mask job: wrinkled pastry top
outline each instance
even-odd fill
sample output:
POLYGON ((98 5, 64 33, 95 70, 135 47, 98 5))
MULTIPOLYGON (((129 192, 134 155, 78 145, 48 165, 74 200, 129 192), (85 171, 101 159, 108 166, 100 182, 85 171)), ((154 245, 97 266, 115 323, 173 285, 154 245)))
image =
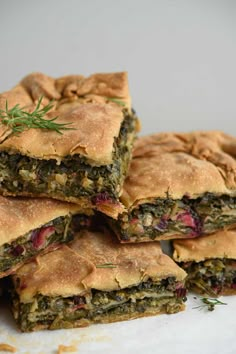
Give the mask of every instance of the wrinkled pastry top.
POLYGON ((24 235, 30 231, 40 227, 58 217, 77 213, 84 212, 80 205, 44 198, 26 198, 6 197, 0 196, 0 246, 6 243, 9 243, 19 237, 24 235))
POLYGON ((51 119, 58 116, 56 123, 72 123, 68 126, 75 130, 63 130, 61 135, 54 131, 38 129, 30 129, 19 134, 19 136, 9 136, 10 132, 4 125, 0 127, 0 151, 8 151, 41 159, 56 159, 60 162, 62 158, 68 155, 80 154, 88 159, 91 164, 98 165, 108 164, 112 162, 112 157, 114 138, 119 135, 120 127, 124 117, 122 109, 125 108, 111 100, 114 99, 121 100, 130 111, 131 103, 129 94, 127 73, 121 71, 120 73, 102 74, 94 74, 87 78, 80 75, 75 75, 67 76, 56 79, 45 75, 41 73, 33 73, 27 76, 15 87, 11 90, 0 94, 0 109, 5 110, 7 101, 9 109, 18 104, 27 111, 33 111, 40 97, 43 97, 41 109, 53 99, 54 103, 53 111, 50 111, 45 118, 51 119))
POLYGON ((16 289, 22 302, 32 302, 32 297, 38 294, 49 296, 65 296, 82 295, 91 289, 97 289, 103 291, 109 291, 116 290, 136 285, 150 278, 154 280, 161 280, 174 275, 179 282, 185 278, 186 274, 175 262, 162 252, 158 242, 139 244, 120 244, 114 235, 107 231, 103 232, 93 232, 84 230, 77 234, 75 240, 57 250, 36 258, 36 260, 22 266, 13 277, 13 280, 20 279, 20 286, 16 289), (105 264, 112 264, 115 268, 105 268, 105 264), (98 267, 104 265, 104 269, 98 267))
POLYGON ((122 200, 126 207, 131 207, 135 205, 151 198, 166 198, 168 194, 170 198, 177 199, 181 199, 184 195, 192 198, 196 198, 208 192, 218 195, 226 194, 227 195, 236 196, 236 138, 219 131, 198 131, 190 133, 161 133, 139 138, 135 144, 129 173, 125 181, 122 200))
POLYGON ((236 230, 223 230, 218 232, 211 235, 202 236, 198 238, 182 240, 174 240, 173 244, 174 248, 174 259, 179 262, 181 261, 185 262, 192 261, 199 262, 208 259, 220 258, 221 259, 236 259, 236 230))

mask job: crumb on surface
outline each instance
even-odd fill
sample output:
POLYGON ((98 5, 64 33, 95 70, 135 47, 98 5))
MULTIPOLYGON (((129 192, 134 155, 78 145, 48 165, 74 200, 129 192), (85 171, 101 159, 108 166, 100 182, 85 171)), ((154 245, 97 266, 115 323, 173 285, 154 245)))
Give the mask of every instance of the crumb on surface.
POLYGON ((16 348, 8 344, 2 343, 0 343, 0 352, 9 352, 14 353, 16 352, 16 348))
POLYGON ((72 345, 68 346, 63 345, 59 345, 58 348, 58 354, 63 354, 65 352, 77 352, 77 348, 76 347, 72 345))

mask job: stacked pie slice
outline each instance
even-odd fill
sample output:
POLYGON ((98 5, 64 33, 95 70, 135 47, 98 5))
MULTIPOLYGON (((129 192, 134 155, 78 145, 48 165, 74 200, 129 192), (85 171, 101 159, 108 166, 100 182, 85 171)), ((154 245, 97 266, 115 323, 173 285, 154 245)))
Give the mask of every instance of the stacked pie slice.
MULTIPOLYGON (((138 120, 131 108, 126 73, 104 74, 96 74, 86 78, 79 76, 67 76, 56 80, 39 73, 28 75, 20 84, 10 91, 0 95, 0 109, 9 111, 13 108, 12 116, 14 117, 14 107, 18 106, 22 107, 24 111, 38 113, 43 109, 47 113, 43 116, 45 120, 57 123, 57 127, 63 129, 58 132, 56 128, 51 130, 47 129, 36 129, 28 128, 17 134, 12 134, 11 126, 2 124, 0 128, 0 159, 1 163, 0 182, 0 192, 6 196, 48 197, 77 203, 86 208, 95 208, 115 217, 122 208, 118 200, 127 171, 131 155, 133 142, 138 128, 138 120)), ((36 123, 31 114, 32 125, 36 123)))
POLYGON ((224 295, 236 295, 236 230, 223 230, 211 235, 203 236, 198 239, 180 240, 174 240, 174 260, 188 273, 187 284, 188 288, 203 295, 215 296, 224 295))
POLYGON ((72 241, 76 228, 76 215, 82 212, 79 205, 67 203, 51 199, 41 198, 16 198, 0 196, 0 278, 10 274, 25 262, 40 253, 51 250, 57 247, 62 243, 72 241))
POLYGON ((145 241, 195 237, 205 234, 209 234, 223 228, 236 226, 236 139, 220 132, 195 132, 191 133, 179 134, 169 133, 157 134, 140 138, 136 143, 129 172, 124 184, 124 188, 121 199, 127 210, 120 215, 117 222, 110 221, 121 242, 140 242, 145 241))
POLYGON ((174 313, 184 309, 183 300, 186 294, 184 286, 185 271, 179 267, 166 255, 162 253, 159 243, 134 244, 128 245, 120 244, 110 231, 95 232, 84 230, 78 233, 73 241, 52 252, 39 256, 19 269, 13 276, 12 294, 13 304, 13 314, 22 331, 29 331, 41 329, 51 329, 81 327, 94 323, 106 323, 165 313, 174 313))
POLYGON ((126 73, 96 74, 86 78, 78 74, 55 79, 40 73, 27 75, 13 90, 0 94, 0 278, 4 278, 4 289, 10 294, 12 310, 17 323, 22 331, 80 327, 96 323, 106 323, 165 313, 169 314, 184 310, 186 298, 186 288, 215 296, 235 293, 236 283, 236 235, 236 168, 236 139, 221 132, 197 132, 181 134, 162 133, 136 139, 139 128, 139 121, 131 104, 126 73), (174 254, 172 259, 161 251, 160 240, 173 240, 174 254))
POLYGON ((120 199, 130 163, 134 140, 139 129, 139 122, 131 105, 126 73, 96 74, 87 78, 77 75, 54 79, 39 72, 27 76, 13 89, 0 95, 0 110, 2 121, 0 128, 0 194, 0 278, 8 275, 5 286, 11 295, 14 316, 22 331, 75 327, 100 322, 111 322, 162 313, 173 313, 183 310, 186 291, 184 285, 186 273, 162 252, 158 242, 142 245, 122 245, 104 223, 104 216, 115 221, 126 209, 120 199))
POLYGON ((136 142, 129 172, 124 184, 124 189, 121 198, 127 210, 121 214, 117 220, 108 219, 109 223, 121 242, 125 243, 159 240, 173 240, 174 253, 173 258, 188 274, 186 282, 187 288, 205 295, 214 296, 235 294, 236 286, 236 155, 236 139, 221 132, 195 132, 186 134, 168 133, 157 134, 141 138, 136 142))

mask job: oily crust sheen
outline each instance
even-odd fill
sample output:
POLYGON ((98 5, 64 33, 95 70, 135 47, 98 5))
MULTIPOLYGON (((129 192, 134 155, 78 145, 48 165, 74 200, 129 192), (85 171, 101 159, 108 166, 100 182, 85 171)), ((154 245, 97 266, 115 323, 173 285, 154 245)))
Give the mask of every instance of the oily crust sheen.
POLYGON ((37 129, 30 129, 21 133, 19 136, 9 136, 10 132, 5 126, 0 126, 0 151, 7 151, 41 159, 57 159, 59 162, 64 156, 79 154, 86 157, 94 165, 100 165, 112 163, 112 157, 114 138, 119 136, 120 127, 124 117, 122 110, 124 107, 110 100, 114 98, 122 100, 130 110, 130 99, 128 85, 127 73, 102 74, 95 74, 87 78, 80 76, 69 76, 57 79, 52 78, 41 73, 33 73, 24 78, 19 85, 7 92, 0 94, 0 109, 5 109, 7 100, 9 109, 18 104, 27 111, 34 111, 39 98, 43 96, 42 107, 53 99, 55 103, 54 110, 49 112, 45 118, 51 119, 58 116, 57 123, 72 123, 67 127, 74 128, 71 130, 65 130, 62 135, 53 131, 37 129))
POLYGON ((224 230, 210 235, 202 236, 198 238, 182 240, 173 240, 174 251, 173 258, 178 262, 184 262, 193 261, 198 262, 203 261, 206 259, 219 258, 236 259, 236 230, 224 230))
POLYGON ((45 198, 14 198, 8 197, 8 198, 0 196, 0 246, 6 243, 9 243, 14 240, 32 230, 42 226, 52 220, 58 217, 67 215, 70 213, 84 212, 79 205, 45 198))
POLYGON ((186 276, 186 272, 179 267, 166 255, 162 253, 159 243, 157 242, 141 244, 120 244, 114 236, 107 231, 101 232, 93 232, 84 230, 77 234, 74 240, 70 243, 53 252, 38 257, 33 261, 21 267, 13 277, 13 280, 20 279, 20 283, 25 285, 16 290, 19 294, 21 302, 30 302, 37 293, 46 296, 65 296, 82 295, 92 288, 103 291, 111 291, 139 284, 149 278, 156 280, 163 279, 173 276, 181 282, 186 276), (114 268, 98 268, 107 264, 111 264, 115 266, 114 268))
POLYGON ((128 175, 125 181, 122 199, 127 208, 139 203, 145 202, 148 198, 166 198, 168 194, 172 199, 180 199, 185 195, 191 198, 196 198, 206 193, 212 193, 219 195, 225 194, 235 196, 236 194, 236 139, 219 131, 199 131, 190 133, 161 133, 139 138, 134 145, 133 158, 128 175))

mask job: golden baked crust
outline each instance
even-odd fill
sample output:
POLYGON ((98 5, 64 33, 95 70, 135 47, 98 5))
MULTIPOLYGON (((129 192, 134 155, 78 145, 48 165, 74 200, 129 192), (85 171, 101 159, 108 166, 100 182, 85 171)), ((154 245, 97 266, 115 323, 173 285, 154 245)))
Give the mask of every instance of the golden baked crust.
POLYGON ((236 259, 236 230, 225 230, 209 235, 202 236, 198 238, 183 240, 173 240, 174 251, 173 258, 178 262, 184 262, 193 261, 198 262, 203 261, 207 259, 223 258, 230 259, 236 259))
POLYGON ((65 296, 83 295, 92 288, 103 291, 111 291, 135 285, 150 278, 154 280, 164 279, 170 277, 176 277, 177 281, 182 281, 187 274, 180 268, 166 255, 162 253, 160 246, 158 242, 128 245, 120 244, 113 235, 108 232, 92 232, 84 230, 77 234, 76 238, 69 245, 64 245, 59 249, 53 252, 38 257, 33 261, 21 267, 13 277, 14 282, 18 277, 23 285, 16 289, 20 298, 20 302, 26 303, 31 301, 34 296, 38 294, 49 296, 65 296), (116 266, 113 268, 101 268, 97 267, 105 264, 111 264, 116 266))
POLYGON ((236 196, 236 138, 217 131, 198 131, 190 133, 161 133, 139 138, 135 144, 129 174, 125 182, 122 200, 126 207, 130 208, 151 198, 166 198, 167 192, 172 199, 181 199, 186 195, 191 198, 196 198, 206 193, 213 193, 217 195, 227 194, 226 195, 236 196))
POLYGON ((5 109, 7 99, 9 109, 17 104, 29 111, 33 110, 40 97, 44 95, 43 105, 47 104, 51 99, 55 99, 55 104, 54 111, 48 113, 48 118, 52 118, 58 116, 57 123, 72 123, 71 127, 76 129, 64 131, 62 136, 54 131, 47 131, 39 129, 32 129, 23 132, 18 136, 9 136, 10 132, 5 126, 0 126, 0 151, 8 151, 40 159, 57 159, 59 163, 62 158, 68 155, 72 155, 79 154, 86 157, 91 163, 98 166, 112 162, 112 157, 114 138, 118 137, 121 124, 124 118, 122 111, 124 107, 112 101, 113 98, 122 100, 130 111, 130 99, 128 85, 127 73, 102 74, 95 74, 87 78, 80 76, 70 76, 54 79, 41 73, 34 73, 27 76, 21 81, 21 83, 10 91, 0 94, 0 109, 5 109))
MULTIPOLYGON (((113 200, 99 204, 95 206, 90 199, 86 197, 82 197, 64 196, 63 194, 55 193, 55 197, 52 193, 49 197, 55 198, 55 200, 60 200, 66 204, 66 202, 72 204, 74 203, 77 204, 78 212, 88 214, 92 214, 94 209, 103 213, 107 215, 112 218, 117 219, 119 215, 125 211, 124 205, 118 201, 113 201, 113 200)), ((10 191, 0 190, 3 196, 8 197, 26 197, 35 198, 35 193, 28 192, 24 191, 25 192, 18 191, 15 193, 10 191)), ((42 198, 48 198, 48 193, 37 193, 37 197, 42 198)))
POLYGON ((0 246, 6 243, 9 243, 14 240, 32 230, 40 227, 50 221, 58 217, 67 215, 70 213, 74 214, 76 213, 83 212, 83 210, 79 205, 50 199, 34 198, 13 198, 0 196, 0 246))

